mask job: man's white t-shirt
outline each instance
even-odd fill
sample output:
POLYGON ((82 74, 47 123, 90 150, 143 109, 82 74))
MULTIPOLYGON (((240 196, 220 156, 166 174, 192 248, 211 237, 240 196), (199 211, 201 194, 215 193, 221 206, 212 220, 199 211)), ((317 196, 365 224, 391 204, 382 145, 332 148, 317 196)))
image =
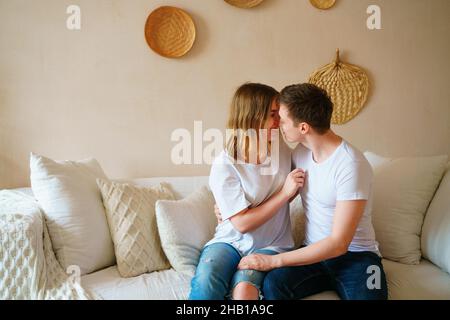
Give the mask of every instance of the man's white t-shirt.
POLYGON ((255 208, 281 189, 291 168, 291 151, 280 136, 279 141, 279 147, 274 150, 269 164, 239 164, 225 151, 221 152, 212 165, 209 181, 210 187, 222 216, 223 222, 217 226, 214 237, 207 245, 219 242, 228 243, 238 250, 243 256, 247 255, 259 249, 267 249, 279 252, 291 251, 294 247, 291 228, 288 202, 268 221, 253 231, 243 234, 236 230, 229 219, 246 208, 255 208), (267 174, 270 168, 274 169, 272 174, 267 174))
POLYGON ((306 218, 306 225, 304 245, 309 245, 317 242, 331 235, 336 202, 348 200, 368 200, 364 212, 348 250, 356 252, 369 251, 380 254, 371 219, 372 203, 372 184, 373 172, 369 163, 361 152, 344 140, 328 159, 320 163, 314 161, 312 152, 300 143, 292 153, 292 163, 294 168, 303 168, 306 172, 305 185, 300 191, 306 218))

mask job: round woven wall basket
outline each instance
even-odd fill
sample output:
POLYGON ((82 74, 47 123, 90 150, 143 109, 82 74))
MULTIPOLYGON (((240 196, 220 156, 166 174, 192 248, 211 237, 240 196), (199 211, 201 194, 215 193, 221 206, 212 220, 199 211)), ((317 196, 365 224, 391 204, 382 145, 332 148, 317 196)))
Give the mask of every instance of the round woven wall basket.
POLYGON ((310 3, 315 7, 319 9, 325 10, 330 8, 333 6, 334 6, 336 0, 310 0, 310 3))
POLYGON ((334 124, 343 124, 354 118, 363 108, 368 96, 369 88, 369 80, 367 75, 364 70, 354 65, 341 62, 339 56, 339 50, 336 50, 336 61, 322 67, 310 76, 309 82, 318 86, 326 90, 333 102, 334 108, 331 122, 334 124))
POLYGON ((149 16, 146 22, 145 29, 145 37, 147 42, 151 49, 160 55, 169 58, 177 58, 186 54, 192 47, 195 41, 196 31, 193 19, 183 10, 175 7, 167 6, 163 6, 154 10, 149 16))
POLYGON ((241 8, 252 8, 258 5, 264 1, 265 0, 223 0, 226 2, 231 5, 241 8))

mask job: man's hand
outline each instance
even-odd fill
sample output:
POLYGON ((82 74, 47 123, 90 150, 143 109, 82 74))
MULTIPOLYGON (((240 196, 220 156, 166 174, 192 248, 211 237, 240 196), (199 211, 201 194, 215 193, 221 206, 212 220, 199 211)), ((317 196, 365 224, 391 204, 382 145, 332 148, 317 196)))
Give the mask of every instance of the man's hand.
POLYGON ((278 262, 278 255, 251 254, 241 259, 237 269, 243 270, 241 269, 250 269, 260 271, 269 271, 273 269, 277 268, 278 262))
POLYGON ((214 210, 218 223, 219 224, 223 222, 221 214, 219 209, 216 203, 214 206, 214 210))

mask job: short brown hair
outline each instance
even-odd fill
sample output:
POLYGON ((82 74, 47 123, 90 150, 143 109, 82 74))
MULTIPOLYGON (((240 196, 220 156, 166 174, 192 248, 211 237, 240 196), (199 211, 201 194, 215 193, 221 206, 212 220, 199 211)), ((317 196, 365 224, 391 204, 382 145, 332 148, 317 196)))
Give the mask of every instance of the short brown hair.
POLYGON ((306 122, 319 134, 323 134, 330 129, 331 118, 333 111, 333 104, 326 91, 313 84, 306 83, 287 86, 280 92, 280 103, 287 107, 290 115, 293 119, 295 125, 297 125, 301 122, 306 122))

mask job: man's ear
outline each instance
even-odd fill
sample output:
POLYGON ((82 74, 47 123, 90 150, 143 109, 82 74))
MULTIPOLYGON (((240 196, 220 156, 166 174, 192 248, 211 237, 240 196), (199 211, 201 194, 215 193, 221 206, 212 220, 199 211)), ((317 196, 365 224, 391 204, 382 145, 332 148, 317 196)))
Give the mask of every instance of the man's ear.
POLYGON ((301 134, 306 134, 310 131, 310 127, 308 123, 304 122, 303 122, 299 124, 299 129, 301 134))

